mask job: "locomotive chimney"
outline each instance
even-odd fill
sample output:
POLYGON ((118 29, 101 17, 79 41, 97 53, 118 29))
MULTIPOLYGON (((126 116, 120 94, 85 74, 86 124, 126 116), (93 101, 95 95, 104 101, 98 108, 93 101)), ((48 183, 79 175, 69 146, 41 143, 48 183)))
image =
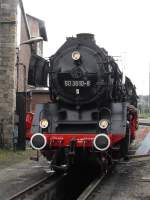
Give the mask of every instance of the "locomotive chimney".
POLYGON ((79 40, 86 40, 86 43, 88 41, 96 43, 95 42, 94 34, 88 33, 80 33, 76 35, 79 40))

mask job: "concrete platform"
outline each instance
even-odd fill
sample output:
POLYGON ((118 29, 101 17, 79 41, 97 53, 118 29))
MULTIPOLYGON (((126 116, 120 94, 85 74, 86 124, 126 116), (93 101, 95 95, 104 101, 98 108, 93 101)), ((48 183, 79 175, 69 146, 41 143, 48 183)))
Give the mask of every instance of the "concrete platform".
POLYGON ((143 141, 142 140, 141 144, 137 150, 135 154, 137 155, 146 154, 150 153, 150 131, 145 137, 143 141))

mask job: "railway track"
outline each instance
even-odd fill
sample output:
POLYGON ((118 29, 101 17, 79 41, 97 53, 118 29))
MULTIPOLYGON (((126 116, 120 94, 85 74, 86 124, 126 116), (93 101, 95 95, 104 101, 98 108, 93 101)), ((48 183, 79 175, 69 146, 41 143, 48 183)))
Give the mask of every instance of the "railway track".
POLYGON ((74 169, 66 174, 59 175, 61 174, 55 174, 48 177, 44 178, 38 182, 28 187, 16 194, 10 197, 8 200, 55 200, 67 200, 65 199, 74 200, 78 198, 78 197, 87 186, 92 182, 92 185, 91 190, 94 189, 93 186, 96 181, 98 185, 99 181, 95 180, 96 175, 94 169, 84 169, 84 171, 81 167, 80 170, 77 168, 72 168, 74 169), (93 179, 94 181, 94 183, 93 184, 93 179))
POLYGON ((35 183, 29 186, 23 190, 16 194, 10 197, 8 200, 45 200, 50 199, 50 197, 54 190, 55 185, 62 179, 62 176, 59 176, 55 174, 52 175, 48 177, 46 177, 35 183))
MULTIPOLYGON (((102 185, 105 185, 103 181, 105 180, 103 179, 107 180, 106 179, 110 173, 106 173, 108 174, 104 174, 94 179, 85 189, 80 195, 77 199, 78 200, 89 200, 94 199, 92 198, 98 195, 97 190, 97 188, 102 187, 102 185)), ((150 156, 150 154, 146 154, 148 155, 134 155, 130 156, 131 159, 145 158, 149 158, 150 156)), ((145 177, 141 179, 141 181, 150 182, 150 178, 145 177)), ((117 164, 125 163, 129 165, 133 163, 133 161, 131 160, 132 161, 124 162, 118 162, 117 164)), ((99 198, 100 200, 100 197, 99 198)))
MULTIPOLYGON (((66 175, 58 175, 54 174, 48 177, 44 178, 32 185, 28 187, 16 194, 10 197, 8 200, 50 200, 55 199, 60 200, 64 200, 67 198, 71 200, 78 199, 76 200, 90 200, 94 196, 98 194, 96 192, 98 187, 102 187, 102 185, 106 185, 104 183, 107 177, 109 178, 110 172, 112 171, 108 171, 108 173, 104 173, 93 179, 84 187, 82 192, 82 189, 77 196, 77 198, 75 196, 77 195, 69 196, 69 192, 71 193, 75 192, 74 189, 78 190, 80 186, 75 184, 73 184, 70 188, 69 186, 74 178, 75 174, 74 176, 66 175), (56 192, 57 190, 57 195, 55 194, 56 192)), ((130 162, 126 162, 129 166, 130 162)), ((81 176, 79 175, 78 179, 81 176)), ((140 156, 143 157, 143 155, 140 156)), ((149 157, 149 155, 146 156, 149 157)))
MULTIPOLYGON (((85 189, 80 195, 77 199, 78 200, 86 200, 90 199, 88 200, 92 199, 92 197, 95 193, 96 189, 99 185, 103 183, 104 179, 108 177, 107 176, 111 173, 108 172, 108 173, 102 175, 94 179, 85 189)), ((147 158, 149 158, 150 156, 150 154, 146 154, 148 155, 129 155, 129 157, 131 160, 132 161, 124 162, 117 162, 117 164, 119 164, 124 163, 129 164, 133 162, 132 159, 147 158)), ((149 182, 149 179, 148 180, 149 182)))
POLYGON ((88 199, 94 191, 96 188, 103 180, 106 176, 106 174, 104 174, 100 177, 99 177, 92 181, 92 182, 83 192, 78 198, 77 200, 88 200, 88 199))
MULTIPOLYGON (((89 174, 88 170, 86 173, 84 169, 81 174, 81 170, 82 169, 76 171, 74 168, 73 172, 66 175, 58 175, 54 174, 48 177, 44 178, 38 182, 26 188, 22 191, 14 195, 7 200, 49 200, 53 199, 62 200, 68 199, 73 200, 75 199, 80 200, 87 200, 92 199, 92 196, 95 196, 97 188, 100 187, 100 189, 105 181, 103 180, 108 177, 110 170, 106 175, 105 173, 101 175, 97 176, 94 176, 97 178, 93 178, 87 182, 88 178, 86 181, 87 173, 89 176, 89 174), (85 179, 81 185, 79 184, 79 180, 81 176, 85 179), (75 178, 77 179, 73 185, 71 187, 71 181, 76 179, 75 178), (75 192, 75 187, 77 191, 78 190, 79 190, 78 194, 71 195, 75 192), (85 183, 87 185, 80 189, 80 187, 85 183), (55 194, 56 190, 57 187, 57 194, 55 194), (85 177, 83 175, 84 172, 85 174, 85 177)), ((132 164, 140 159, 148 158, 150 157, 150 153, 147 154, 135 155, 136 149, 130 149, 129 152, 129 156, 130 160, 127 162, 121 161, 114 163, 117 164, 124 164, 126 163, 128 165, 132 164)))
POLYGON ((139 122, 139 125, 146 126, 150 126, 150 122, 139 122))

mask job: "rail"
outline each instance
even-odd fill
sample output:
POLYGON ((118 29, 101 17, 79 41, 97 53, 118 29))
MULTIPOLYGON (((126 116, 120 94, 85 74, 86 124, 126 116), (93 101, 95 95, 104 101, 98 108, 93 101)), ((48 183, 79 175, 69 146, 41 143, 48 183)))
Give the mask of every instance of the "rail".
POLYGON ((31 185, 19 192, 9 198, 8 200, 39 200, 43 200, 47 198, 45 197, 48 197, 50 190, 52 193, 52 190, 57 183, 58 182, 59 182, 62 177, 55 174, 52 175, 47 177, 46 177, 35 183, 31 185))
POLYGON ((108 174, 104 174, 99 177, 93 180, 90 185, 86 188, 78 198, 77 200, 87 200, 89 198, 96 188, 104 179, 107 175, 108 174))
POLYGON ((141 119, 140 117, 139 121, 139 125, 148 126, 150 126, 150 120, 146 119, 141 119))

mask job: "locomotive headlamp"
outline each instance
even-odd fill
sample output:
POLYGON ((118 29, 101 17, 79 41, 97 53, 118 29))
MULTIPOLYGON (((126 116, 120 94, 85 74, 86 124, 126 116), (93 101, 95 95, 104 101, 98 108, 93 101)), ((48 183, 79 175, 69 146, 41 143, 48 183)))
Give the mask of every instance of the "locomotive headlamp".
POLYGON ((43 128, 43 129, 48 127, 48 120, 46 119, 42 119, 40 122, 40 127, 43 128))
POLYGON ((103 119, 99 121, 99 127, 102 129, 106 129, 108 127, 109 123, 107 119, 103 119))
POLYGON ((74 51, 72 54, 72 59, 75 60, 79 60, 80 58, 80 52, 78 51, 74 51))

